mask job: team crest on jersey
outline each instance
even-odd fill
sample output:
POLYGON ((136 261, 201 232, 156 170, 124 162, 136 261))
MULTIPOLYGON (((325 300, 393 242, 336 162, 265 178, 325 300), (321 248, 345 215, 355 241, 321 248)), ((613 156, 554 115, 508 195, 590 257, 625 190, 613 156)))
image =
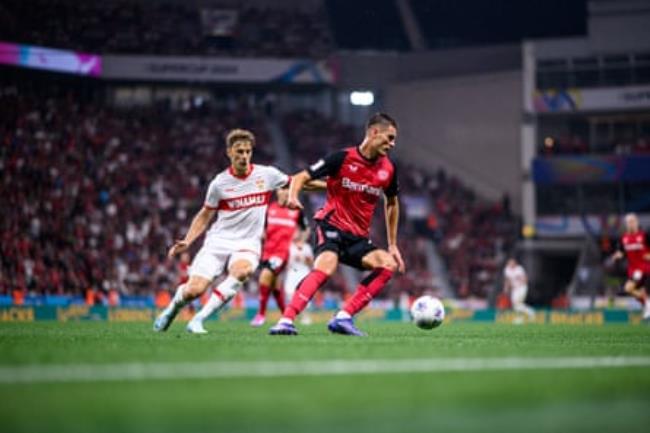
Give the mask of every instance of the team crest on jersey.
POLYGON ((264 179, 260 178, 255 181, 255 183, 256 187, 260 190, 263 190, 265 187, 265 183, 264 179))
POLYGON ((354 165, 350 165, 350 171, 355 172, 358 170, 358 166, 354 165))
POLYGON ((388 179, 389 174, 387 170, 382 169, 380 170, 379 170, 377 174, 379 179, 383 181, 388 179))

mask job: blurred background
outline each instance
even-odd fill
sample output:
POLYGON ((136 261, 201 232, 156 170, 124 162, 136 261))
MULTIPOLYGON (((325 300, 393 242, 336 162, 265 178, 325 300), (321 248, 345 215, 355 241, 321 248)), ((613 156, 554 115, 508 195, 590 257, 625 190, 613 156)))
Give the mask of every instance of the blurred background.
MULTIPOLYGON (((209 180, 226 166, 223 137, 228 128, 241 127, 253 130, 259 142, 253 159, 294 173, 331 151, 360 143, 368 115, 385 110, 401 125, 394 157, 399 168, 402 210, 400 242, 408 272, 394 279, 377 306, 402 308, 412 297, 431 292, 460 309, 508 308, 501 294, 504 261, 514 254, 530 275, 528 302, 536 307, 584 309, 613 306, 638 310, 634 300, 619 296, 624 269, 602 267, 619 236, 624 212, 638 212, 643 226, 650 222, 650 2, 626 0, 489 0, 282 0, 102 0, 2 0, 0 14, 0 306, 42 306, 99 305, 149 308, 167 303, 169 293, 185 276, 189 258, 167 261, 165 252, 174 239, 182 237, 202 202, 209 180)), ((344 266, 316 304, 325 309, 352 291, 361 276, 344 266)), ((256 282, 252 281, 235 305, 255 307, 256 282)), ((378 211, 371 238, 385 246, 383 212, 378 211)), ((312 211, 322 204, 323 196, 311 195, 308 200, 312 211)))

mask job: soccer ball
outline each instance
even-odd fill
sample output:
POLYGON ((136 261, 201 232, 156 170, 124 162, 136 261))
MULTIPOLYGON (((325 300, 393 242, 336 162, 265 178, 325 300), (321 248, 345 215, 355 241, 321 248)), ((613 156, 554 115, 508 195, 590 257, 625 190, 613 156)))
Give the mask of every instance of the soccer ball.
POLYGON ((432 329, 437 327, 442 324, 445 316, 444 306, 440 300, 431 296, 421 296, 414 301, 410 310, 414 322, 420 329, 432 329))

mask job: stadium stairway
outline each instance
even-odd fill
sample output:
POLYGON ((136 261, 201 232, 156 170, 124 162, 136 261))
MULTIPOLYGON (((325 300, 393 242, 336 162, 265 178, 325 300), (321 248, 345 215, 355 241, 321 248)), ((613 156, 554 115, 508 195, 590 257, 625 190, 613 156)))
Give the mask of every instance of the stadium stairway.
POLYGON ((276 157, 275 165, 288 173, 293 173, 293 163, 288 141, 279 120, 274 116, 267 116, 265 120, 266 127, 269 132, 276 157))
POLYGON ((443 297, 446 298, 451 298, 455 296, 450 283, 446 267, 434 243, 431 239, 427 239, 425 245, 427 261, 427 267, 434 277, 433 286, 439 288, 443 297))

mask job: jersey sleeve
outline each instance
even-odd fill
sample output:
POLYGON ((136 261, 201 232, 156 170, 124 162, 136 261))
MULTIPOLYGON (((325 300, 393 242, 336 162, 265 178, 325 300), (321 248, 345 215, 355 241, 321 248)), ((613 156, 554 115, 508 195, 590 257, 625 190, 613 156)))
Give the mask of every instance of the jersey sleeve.
POLYGON ((286 186, 290 183, 291 177, 285 173, 278 169, 274 167, 269 167, 268 176, 268 180, 270 185, 270 189, 274 190, 286 186))
POLYGON ((394 197, 398 195, 399 193, 399 187, 397 171, 397 167, 393 164, 393 174, 390 185, 385 189, 385 195, 388 197, 394 197))
POLYGON ((217 185, 216 178, 209 185, 208 189, 204 203, 204 206, 212 210, 217 209, 219 202, 220 198, 219 189, 217 185))
POLYGON ((330 154, 308 167, 307 171, 312 179, 317 179, 336 174, 340 169, 347 154, 346 150, 341 150, 330 154))

